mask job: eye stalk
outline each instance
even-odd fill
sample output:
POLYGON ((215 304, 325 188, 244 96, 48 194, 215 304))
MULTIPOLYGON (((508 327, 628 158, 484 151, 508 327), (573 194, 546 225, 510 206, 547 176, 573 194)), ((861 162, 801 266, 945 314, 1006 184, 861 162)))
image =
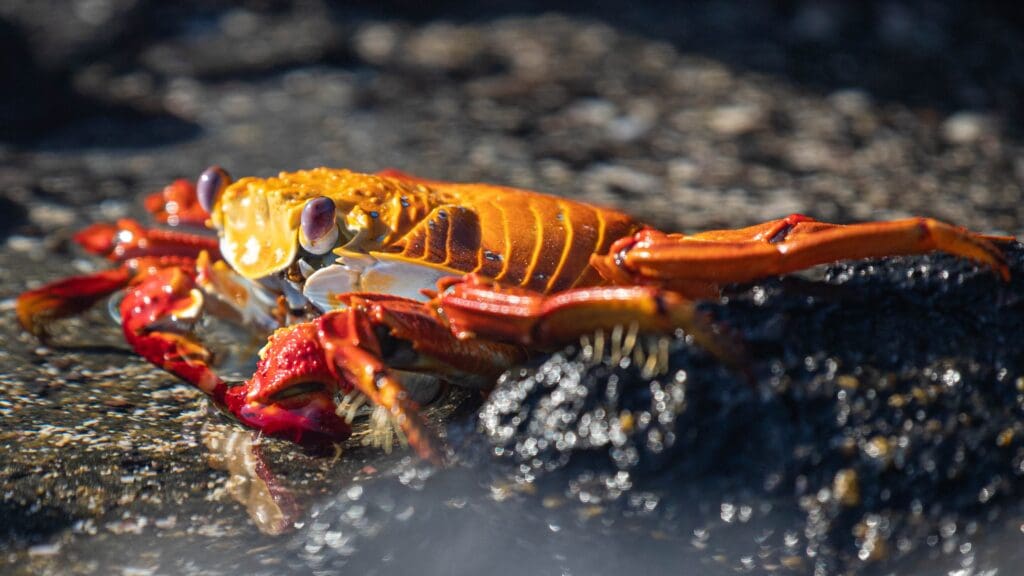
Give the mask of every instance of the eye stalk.
POLYGON ((322 196, 310 200, 303 208, 300 219, 300 225, 299 238, 301 246, 310 253, 318 255, 324 254, 334 248, 339 236, 339 232, 336 223, 336 208, 333 200, 322 196))
POLYGON ((198 179, 196 187, 196 192, 198 200, 203 209, 208 213, 212 213, 212 209, 220 193, 229 186, 232 182, 231 176, 220 166, 215 165, 208 168, 202 173, 198 179))

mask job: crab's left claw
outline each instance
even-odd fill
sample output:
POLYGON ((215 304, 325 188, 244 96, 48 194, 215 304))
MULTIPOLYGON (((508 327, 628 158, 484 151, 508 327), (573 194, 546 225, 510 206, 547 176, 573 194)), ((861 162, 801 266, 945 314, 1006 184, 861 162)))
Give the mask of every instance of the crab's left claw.
POLYGON ((192 271, 182 267, 172 266, 150 271, 136 283, 132 290, 128 291, 120 306, 124 336, 133 349, 150 362, 190 382, 217 400, 222 401, 226 385, 214 372, 209 363, 213 355, 192 336, 192 328, 201 313, 204 299, 201 291, 197 289, 192 271))
POLYGON ((51 321, 80 313, 121 289, 160 268, 177 267, 184 269, 194 269, 196 259, 205 251, 213 258, 219 258, 217 238, 147 228, 132 219, 123 219, 114 224, 94 224, 76 233, 72 239, 87 251, 119 263, 117 268, 92 274, 69 277, 20 294, 16 302, 16 310, 19 321, 25 329, 39 336, 45 336, 47 324, 51 321))

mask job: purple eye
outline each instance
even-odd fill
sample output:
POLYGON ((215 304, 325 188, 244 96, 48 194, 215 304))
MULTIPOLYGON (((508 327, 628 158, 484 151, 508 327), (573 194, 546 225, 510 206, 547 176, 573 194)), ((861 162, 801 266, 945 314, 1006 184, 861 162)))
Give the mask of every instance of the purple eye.
POLYGON ((338 238, 338 230, 335 220, 336 208, 333 200, 326 197, 318 197, 307 202, 302 211, 300 219, 300 232, 299 237, 302 248, 314 254, 324 254, 333 248, 338 238))
POLYGON ((232 180, 229 174, 219 166, 215 165, 206 169, 200 176, 197 182, 196 191, 198 200, 200 204, 207 213, 211 213, 214 205, 218 196, 225 188, 231 184, 232 180))

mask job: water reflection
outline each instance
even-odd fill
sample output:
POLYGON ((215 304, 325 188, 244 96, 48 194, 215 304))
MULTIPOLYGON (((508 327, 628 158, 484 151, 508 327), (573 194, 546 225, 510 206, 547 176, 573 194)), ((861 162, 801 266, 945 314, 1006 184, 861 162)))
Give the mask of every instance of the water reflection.
POLYGON ((218 491, 226 494, 244 506, 252 522, 263 534, 280 535, 292 529, 302 513, 302 507, 284 481, 276 476, 268 464, 257 433, 237 426, 209 424, 202 429, 202 441, 209 450, 209 463, 213 468, 227 472, 230 478, 218 491))

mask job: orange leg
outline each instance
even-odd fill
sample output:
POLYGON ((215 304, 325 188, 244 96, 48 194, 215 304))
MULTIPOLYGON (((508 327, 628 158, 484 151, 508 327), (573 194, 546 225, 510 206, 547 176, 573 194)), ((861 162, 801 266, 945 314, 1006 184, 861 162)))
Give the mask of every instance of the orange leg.
POLYGON ((670 333, 678 328, 684 329, 703 347, 720 359, 738 366, 742 355, 741 345, 715 329, 710 320, 698 311, 694 303, 678 293, 649 286, 602 287, 573 289, 551 295, 547 295, 514 288, 503 288, 470 274, 462 279, 446 279, 439 282, 439 296, 434 298, 434 303, 456 336, 463 339, 478 337, 518 343, 526 346, 548 348, 568 344, 583 336, 629 326, 639 333, 670 333))
POLYGON ((841 225, 821 223, 800 215, 793 215, 788 218, 738 230, 715 231, 689 236, 646 230, 616 243, 607 256, 594 256, 592 263, 609 280, 615 283, 648 283, 659 284, 688 293, 687 286, 751 281, 761 278, 788 273, 835 261, 927 253, 933 251, 941 251, 973 260, 991 268, 1005 279, 1009 279, 1009 271, 1001 252, 994 242, 1013 240, 1005 237, 983 236, 929 218, 914 218, 894 221, 841 225))
POLYGON ((340 382, 361 392, 373 405, 383 407, 388 411, 391 421, 399 426, 409 443, 421 458, 440 464, 443 458, 443 451, 420 415, 419 408, 411 399, 401 383, 388 368, 382 359, 383 351, 373 329, 372 318, 375 312, 358 305, 343 313, 327 315, 319 323, 319 337, 325 352, 328 364, 340 382))

